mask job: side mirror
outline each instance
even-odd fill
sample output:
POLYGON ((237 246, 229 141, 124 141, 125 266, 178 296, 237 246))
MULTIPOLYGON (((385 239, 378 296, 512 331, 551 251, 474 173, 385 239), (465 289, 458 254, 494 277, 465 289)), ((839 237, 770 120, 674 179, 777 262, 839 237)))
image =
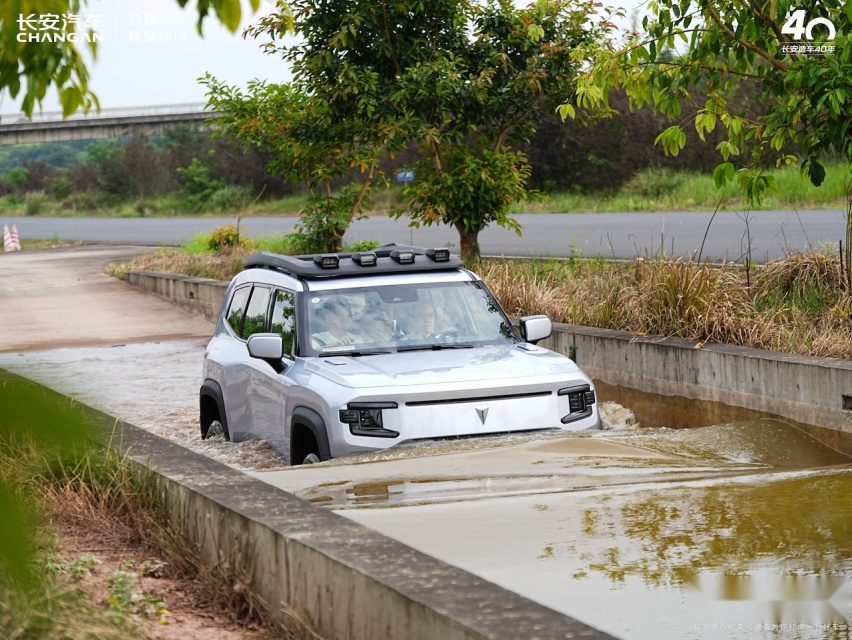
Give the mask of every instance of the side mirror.
POLYGON ((248 337, 247 344, 248 351, 251 357, 266 360, 280 361, 283 356, 283 339, 281 335, 274 333, 259 333, 248 337))
POLYGON ((528 316, 520 318, 519 322, 521 334, 524 340, 530 343, 535 344, 539 341, 550 336, 552 332, 552 321, 545 315, 536 315, 534 316, 528 316))

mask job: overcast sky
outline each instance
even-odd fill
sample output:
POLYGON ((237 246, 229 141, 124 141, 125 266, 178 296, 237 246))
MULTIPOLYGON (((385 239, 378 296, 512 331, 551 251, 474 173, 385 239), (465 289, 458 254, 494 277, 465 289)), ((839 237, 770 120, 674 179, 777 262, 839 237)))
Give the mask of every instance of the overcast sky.
MULTIPOLYGON (((206 102, 204 87, 196 80, 208 71, 218 79, 244 87, 249 80, 259 78, 275 83, 289 80, 288 66, 278 57, 264 54, 259 47, 265 40, 242 40, 242 28, 257 21, 258 17, 275 9, 272 0, 262 0, 257 14, 243 16, 243 24, 237 33, 231 34, 212 17, 205 19, 203 39, 196 32, 194 7, 183 11, 175 0, 89 0, 88 6, 80 11, 80 16, 95 15, 100 26, 95 30, 102 36, 96 61, 89 63, 90 87, 99 98, 102 109, 206 102)), ((0 97, 0 114, 11 114, 19 111, 20 100, 13 100, 4 92, 0 97)), ((43 103, 42 110, 48 112, 61 109, 55 92, 50 92, 43 103)), ((618 6, 636 6, 640 0, 607 0, 607 4, 618 6)))

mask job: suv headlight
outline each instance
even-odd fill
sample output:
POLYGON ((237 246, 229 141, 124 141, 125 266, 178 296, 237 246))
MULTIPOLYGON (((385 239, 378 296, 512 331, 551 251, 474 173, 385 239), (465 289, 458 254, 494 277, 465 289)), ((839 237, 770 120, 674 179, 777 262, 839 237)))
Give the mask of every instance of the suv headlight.
POLYGON ((593 406, 596 401, 595 391, 588 385, 579 385, 565 388, 558 390, 558 396, 568 396, 569 404, 569 413, 562 418, 561 422, 565 424, 588 417, 592 414, 593 406))
POLYGON ((353 402, 347 404, 347 408, 339 411, 339 417, 341 422, 349 425, 350 431, 353 435, 360 436, 394 438, 399 437, 399 432, 383 428, 383 410, 398 408, 398 404, 394 402, 353 402))

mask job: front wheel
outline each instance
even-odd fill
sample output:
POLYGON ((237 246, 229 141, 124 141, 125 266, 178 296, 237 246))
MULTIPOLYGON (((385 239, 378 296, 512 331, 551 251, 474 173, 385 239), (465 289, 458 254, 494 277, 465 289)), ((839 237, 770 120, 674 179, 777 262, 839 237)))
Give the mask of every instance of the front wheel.
POLYGON ((217 402, 212 398, 208 396, 202 396, 200 417, 201 427, 201 435, 202 439, 207 439, 215 437, 220 437, 225 440, 230 440, 229 433, 226 422, 220 414, 217 402))

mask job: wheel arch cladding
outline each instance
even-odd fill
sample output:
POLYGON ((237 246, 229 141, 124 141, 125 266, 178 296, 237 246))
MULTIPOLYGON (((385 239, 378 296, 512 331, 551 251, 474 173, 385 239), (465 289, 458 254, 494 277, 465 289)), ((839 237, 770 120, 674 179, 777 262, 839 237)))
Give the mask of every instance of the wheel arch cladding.
POLYGON ((221 387, 216 381, 208 379, 204 381, 201 387, 199 397, 200 410, 199 417, 202 438, 206 437, 206 428, 211 418, 211 408, 215 408, 224 430, 225 434, 229 434, 226 411, 225 411, 223 394, 221 387))
MULTIPOLYGON (((301 406, 295 408, 292 415, 291 424, 291 453, 295 442, 292 435, 296 427, 300 425, 306 428, 313 434, 319 450, 318 452, 321 460, 327 460, 331 458, 328 436, 325 424, 321 416, 315 411, 307 407, 301 406)), ((291 464, 299 464, 299 462, 295 461, 291 456, 291 464)))

